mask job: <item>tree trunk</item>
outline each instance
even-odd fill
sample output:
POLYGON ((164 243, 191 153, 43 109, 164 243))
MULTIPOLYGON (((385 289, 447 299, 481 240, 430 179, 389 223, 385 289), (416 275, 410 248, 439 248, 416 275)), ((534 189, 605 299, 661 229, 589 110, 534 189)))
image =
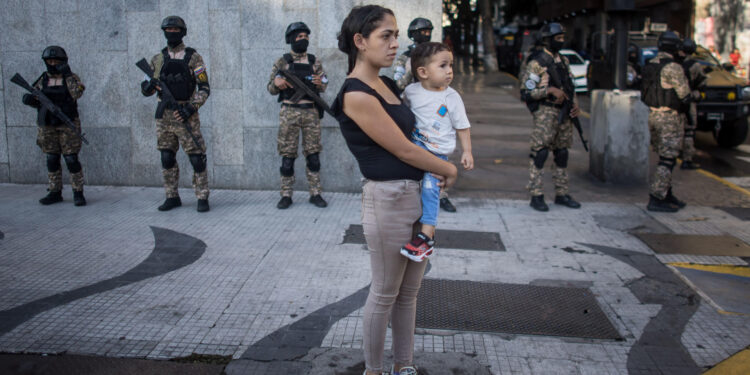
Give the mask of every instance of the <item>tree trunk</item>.
POLYGON ((497 60, 495 54, 495 44, 494 33, 492 25, 492 11, 489 0, 480 0, 478 4, 480 11, 481 17, 482 37, 484 52, 483 60, 486 71, 497 71, 498 69, 497 60))

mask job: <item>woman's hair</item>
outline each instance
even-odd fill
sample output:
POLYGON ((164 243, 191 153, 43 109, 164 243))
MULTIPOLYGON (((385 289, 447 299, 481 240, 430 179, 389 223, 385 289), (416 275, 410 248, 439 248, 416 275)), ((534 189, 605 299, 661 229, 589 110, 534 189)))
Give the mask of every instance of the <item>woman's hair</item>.
POLYGON ((353 8, 343 22, 339 33, 337 37, 339 50, 348 55, 348 70, 347 74, 351 72, 355 65, 358 53, 358 50, 354 43, 354 35, 358 33, 367 38, 373 30, 377 28, 386 14, 395 15, 390 9, 375 5, 367 5, 353 8))
POLYGON ((421 43, 414 48, 410 55, 411 61, 411 70, 414 78, 418 80, 417 68, 427 66, 430 62, 431 58, 438 53, 444 51, 452 52, 448 46, 442 43, 436 42, 424 42, 426 43, 421 43))

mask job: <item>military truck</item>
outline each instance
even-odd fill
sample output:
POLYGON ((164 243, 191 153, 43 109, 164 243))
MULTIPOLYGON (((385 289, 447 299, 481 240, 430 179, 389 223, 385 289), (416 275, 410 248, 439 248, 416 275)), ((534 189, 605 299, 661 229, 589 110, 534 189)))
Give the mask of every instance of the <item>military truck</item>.
POLYGON ((701 99, 697 104, 698 130, 711 131, 720 147, 730 148, 742 144, 746 140, 748 132, 748 116, 750 116, 750 85, 747 80, 734 75, 731 65, 722 64, 706 49, 699 45, 693 57, 706 67, 708 72, 706 82, 700 89, 701 99))

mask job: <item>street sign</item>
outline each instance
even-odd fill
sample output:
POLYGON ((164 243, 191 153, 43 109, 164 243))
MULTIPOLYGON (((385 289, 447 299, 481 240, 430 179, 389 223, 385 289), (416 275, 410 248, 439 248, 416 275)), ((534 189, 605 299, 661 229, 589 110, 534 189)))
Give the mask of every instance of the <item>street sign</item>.
POLYGON ((667 31, 667 24, 665 23, 651 23, 651 31, 656 32, 662 32, 667 31))

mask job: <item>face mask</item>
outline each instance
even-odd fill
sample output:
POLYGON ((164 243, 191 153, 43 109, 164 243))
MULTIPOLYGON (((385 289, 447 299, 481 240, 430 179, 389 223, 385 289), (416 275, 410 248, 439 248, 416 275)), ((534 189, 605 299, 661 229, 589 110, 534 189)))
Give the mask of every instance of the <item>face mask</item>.
POLYGON ((63 67, 65 63, 61 63, 56 65, 52 65, 48 64, 45 61, 46 68, 47 66, 47 71, 48 73, 53 75, 62 74, 62 67, 63 67))
POLYGON ((164 33, 167 40, 167 44, 171 47, 173 48, 177 46, 181 43, 182 43, 182 39, 184 35, 182 31, 180 32, 169 32, 165 31, 164 33))
POLYGON ((550 44, 549 48, 550 52, 556 53, 560 51, 562 48, 564 44, 564 40, 563 42, 555 40, 551 40, 553 41, 550 41, 550 44))
POLYGON ((423 43, 428 42, 431 40, 431 34, 425 35, 424 35, 420 32, 415 35, 414 38, 415 43, 419 44, 423 43))
POLYGON ((298 53, 305 53, 307 50, 309 44, 309 40, 305 39, 300 39, 291 43, 291 48, 293 52, 298 53))

